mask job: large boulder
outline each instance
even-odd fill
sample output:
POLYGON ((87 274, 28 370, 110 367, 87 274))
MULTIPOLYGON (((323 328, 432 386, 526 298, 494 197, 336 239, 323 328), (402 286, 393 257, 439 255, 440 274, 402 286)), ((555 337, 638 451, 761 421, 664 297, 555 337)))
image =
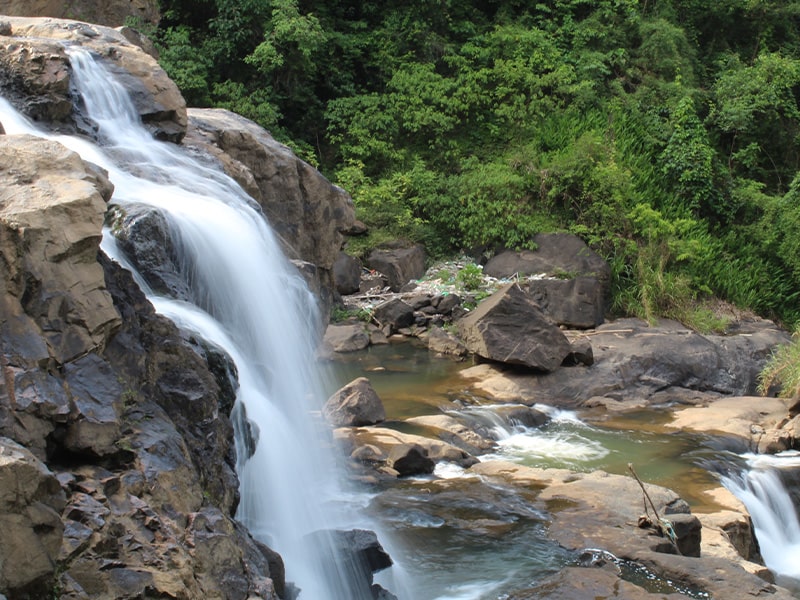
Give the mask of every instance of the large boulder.
POLYGON ((462 339, 469 350, 485 359, 520 366, 539 371, 549 372, 558 368, 570 352, 570 343, 557 326, 547 318, 527 294, 515 283, 506 285, 484 301, 473 311, 459 321, 458 326, 462 339))
POLYGON ((418 279, 424 275, 426 257, 423 247, 419 245, 412 245, 402 242, 396 242, 374 249, 365 260, 365 264, 370 268, 382 273, 387 279, 390 289, 395 292, 399 292, 403 286, 412 280, 418 279))
POLYGON ((361 261, 357 258, 349 255, 341 250, 333 266, 333 279, 337 292, 342 295, 348 295, 356 293, 360 290, 362 266, 361 261))
POLYGON ((4 0, 0 0, 0 14, 24 17, 47 17, 76 19, 113 27, 122 26, 129 18, 157 25, 160 19, 158 0, 4 0))
POLYGON ((528 275, 543 274, 568 277, 585 276, 593 276, 607 284, 610 279, 610 266, 578 237, 572 234, 562 233, 544 233, 535 235, 534 240, 537 250, 504 251, 491 258, 483 268, 483 274, 498 278, 507 278, 516 275, 528 275))
MULTIPOLYGON (((103 185, 95 169, 91 168, 76 154, 56 142, 25 136, 5 136, 0 154, 0 256, 6 266, 0 284, 3 320, 0 331, 18 341, 11 346, 19 350, 29 347, 33 340, 23 341, 23 324, 32 319, 40 329, 47 348, 46 354, 60 365, 106 345, 109 336, 121 325, 121 320, 106 289, 102 267, 96 261, 106 204, 100 192, 103 185)), ((42 353, 34 350, 34 360, 41 360, 42 353)))
POLYGON ((363 323, 357 322, 355 323, 331 324, 327 328, 323 338, 323 350, 327 352, 354 352, 368 347, 370 343, 370 337, 363 323))
POLYGON ((395 298, 380 304, 373 311, 372 318, 382 327, 389 327, 393 332, 411 326, 415 320, 413 308, 402 300, 395 298))
POLYGON ((328 399, 323 408, 323 413, 329 423, 335 427, 372 425, 384 421, 386 417, 385 409, 379 397, 367 378, 361 376, 336 392, 328 399))
MULTIPOLYGON (((72 112, 69 83, 71 71, 70 62, 64 46, 65 42, 83 47, 94 54, 104 67, 115 73, 131 95, 131 99, 145 126, 158 138, 178 142, 185 136, 187 122, 186 105, 180 91, 153 57, 135 43, 131 43, 123 32, 107 27, 63 19, 12 17, 2 17, 6 35, 0 36, 0 82, 8 99, 24 113, 37 120, 66 120, 72 112)), ((78 122, 78 126, 86 129, 91 134, 90 126, 78 122)))
POLYGON ((474 380, 473 389, 498 400, 531 404, 545 398, 549 404, 569 407, 584 406, 614 410, 659 403, 699 404, 721 395, 742 396, 754 394, 758 381, 758 374, 776 346, 789 340, 789 335, 768 321, 757 320, 739 325, 738 333, 727 335, 701 335, 674 321, 664 320, 653 326, 639 319, 622 319, 599 326, 591 335, 593 360, 544 375, 520 373, 490 365, 479 365, 460 372, 461 376, 474 380))
POLYGON ((49 469, 26 449, 8 438, 0 437, 0 529, 2 536, 0 547, 0 595, 7 594, 12 597, 48 597, 53 584, 64 528, 60 515, 65 503, 64 495, 57 479, 49 469))
POLYGON ((593 328, 603 323, 606 302, 604 296, 605 290, 596 277, 579 276, 565 279, 554 278, 534 279, 525 283, 524 287, 527 292, 534 300, 542 311, 556 323, 572 329, 586 329, 593 328))
POLYGON ((351 198, 345 191, 329 182, 318 170, 300 159, 286 146, 277 142, 268 132, 250 120, 225 110, 217 109, 189 109, 190 131, 184 143, 187 147, 201 150, 211 157, 259 203, 272 227, 285 244, 285 248, 292 258, 300 258, 330 272, 338 257, 344 238, 341 232, 349 228, 355 219, 354 206, 351 198))

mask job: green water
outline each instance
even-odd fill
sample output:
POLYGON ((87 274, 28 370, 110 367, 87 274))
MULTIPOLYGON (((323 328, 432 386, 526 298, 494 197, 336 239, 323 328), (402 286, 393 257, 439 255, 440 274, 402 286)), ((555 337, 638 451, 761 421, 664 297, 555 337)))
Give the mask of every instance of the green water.
MULTIPOLYGON (((402 595, 415 600, 495 600, 514 590, 528 588, 579 559, 546 538, 548 516, 533 509, 535 492, 491 484, 467 476, 451 479, 424 478, 398 481, 375 495, 368 510, 393 533, 392 553, 407 572, 412 588, 402 595)), ((557 417, 544 427, 502 440, 495 457, 537 467, 566 468, 576 471, 602 470, 627 475, 630 462, 643 480, 673 489, 697 511, 713 509, 703 491, 720 485, 712 475, 699 466, 705 454, 713 452, 707 437, 666 430, 664 412, 646 410, 603 423, 588 424, 581 415, 557 417)), ((472 364, 435 356, 409 342, 371 347, 366 351, 344 355, 341 360, 328 365, 331 391, 358 377, 367 376, 383 402, 387 412, 387 426, 407 431, 404 419, 459 408, 454 400, 465 397, 466 384, 457 373, 472 364)), ((642 579, 657 591, 667 583, 649 576, 642 579)), ((396 582, 384 582, 390 590, 396 582)))

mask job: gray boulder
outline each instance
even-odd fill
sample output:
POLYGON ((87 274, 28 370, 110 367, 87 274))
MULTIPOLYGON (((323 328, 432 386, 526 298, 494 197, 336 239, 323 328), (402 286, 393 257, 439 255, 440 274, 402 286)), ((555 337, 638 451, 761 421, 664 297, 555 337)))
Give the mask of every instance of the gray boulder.
POLYGON ((323 413, 326 419, 334 427, 372 425, 384 421, 386 417, 385 409, 380 399, 367 378, 361 376, 336 392, 328 399, 323 408, 323 413))
POLYGON ((540 274, 577 276, 581 275, 594 276, 606 283, 610 278, 610 267, 602 258, 593 251, 576 235, 564 233, 542 233, 535 236, 534 241, 537 245, 537 250, 509 251, 501 252, 488 261, 483 270, 484 274, 498 278, 510 277, 515 274, 524 275, 540 274))
POLYGON ((525 284, 525 289, 545 314, 558 324, 573 329, 587 329, 596 327, 602 324, 604 320, 605 302, 605 288, 597 277, 581 276, 570 279, 538 279, 530 281, 525 284))
POLYGON ((373 312, 373 319, 379 323, 381 327, 390 326, 391 330, 396 331, 411 326, 415 321, 414 311, 413 308, 400 299, 392 299, 377 306, 373 312))
POLYGON ((419 245, 406 246, 401 241, 397 243, 378 248, 372 251, 365 262, 368 267, 380 272, 386 276, 390 289, 395 292, 399 292, 403 286, 412 280, 418 279, 424 275, 426 257, 423 247, 419 245))
POLYGON ((337 325, 333 324, 327 327, 323 340, 323 346, 326 350, 336 352, 352 352, 364 349, 370 344, 370 337, 361 322, 337 325))
POLYGON ((557 326, 547 318, 529 296, 516 284, 508 284, 483 302, 473 311, 458 322, 459 331, 466 346, 471 352, 489 360, 526 367, 535 370, 549 372, 558 368, 571 351, 570 343, 557 326))
POLYGON ((337 292, 342 295, 350 295, 358 292, 361 284, 361 274, 362 268, 361 261, 357 258, 349 255, 343 251, 341 251, 333 265, 333 280, 337 292))

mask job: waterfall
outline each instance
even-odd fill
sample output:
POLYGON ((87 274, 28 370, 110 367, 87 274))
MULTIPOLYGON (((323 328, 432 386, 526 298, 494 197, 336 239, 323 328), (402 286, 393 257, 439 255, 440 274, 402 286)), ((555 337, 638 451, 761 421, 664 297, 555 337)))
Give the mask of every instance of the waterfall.
MULTIPOLYGON (((239 386, 234 417, 241 498, 237 516, 253 534, 279 552, 285 560, 288 580, 299 586, 301 600, 369 600, 373 595, 354 561, 337 559, 333 537, 322 532, 355 526, 353 512, 346 509, 332 457, 319 445, 325 434, 317 414, 324 390, 315 363, 314 325, 319 322, 315 300, 300 276, 282 253, 272 231, 244 191, 224 174, 197 162, 177 146, 155 141, 142 126, 126 90, 85 50, 69 49, 74 83, 103 148, 74 136, 47 136, 3 104, 1 117, 8 133, 30 133, 55 139, 107 170, 116 190, 111 202, 123 208, 143 204, 162 213, 169 224, 174 246, 180 249, 182 275, 191 294, 191 302, 152 295, 152 290, 144 289, 159 312, 226 351, 237 366, 239 386), (247 436, 250 430, 257 442, 250 457, 247 436)), ((112 256, 117 251, 106 230, 102 247, 112 256)))
POLYGON ((800 456, 796 453, 785 453, 777 456, 755 455, 744 455, 748 467, 742 471, 722 476, 722 482, 746 507, 751 517, 765 565, 781 579, 786 578, 791 579, 785 585, 796 588, 800 583, 800 525, 797 510, 781 476, 781 470, 800 467, 800 456))

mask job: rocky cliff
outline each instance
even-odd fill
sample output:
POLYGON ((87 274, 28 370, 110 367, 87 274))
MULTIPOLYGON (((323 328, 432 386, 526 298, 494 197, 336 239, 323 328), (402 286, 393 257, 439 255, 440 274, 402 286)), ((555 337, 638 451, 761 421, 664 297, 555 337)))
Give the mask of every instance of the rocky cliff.
MULTIPOLYGON (((186 598, 276 598, 285 596, 281 557, 253 539, 232 517, 238 502, 230 417, 236 379, 227 357, 178 331, 170 322, 156 314, 129 275, 100 251, 101 230, 114 189, 104 172, 53 140, 9 134, 0 138, 0 500, 0 594, 10 599, 155 597, 186 598)), ((252 123, 219 111, 188 112, 179 92, 151 57, 117 30, 72 21, 0 17, 0 94, 34 120, 60 131, 91 133, 75 106, 81 103, 72 90, 66 44, 81 45, 95 53, 126 82, 144 123, 155 136, 175 143, 185 139, 209 161, 229 170, 264 208, 293 256, 310 264, 323 296, 330 294, 330 269, 341 245, 341 233, 354 219, 350 198, 252 123)))

